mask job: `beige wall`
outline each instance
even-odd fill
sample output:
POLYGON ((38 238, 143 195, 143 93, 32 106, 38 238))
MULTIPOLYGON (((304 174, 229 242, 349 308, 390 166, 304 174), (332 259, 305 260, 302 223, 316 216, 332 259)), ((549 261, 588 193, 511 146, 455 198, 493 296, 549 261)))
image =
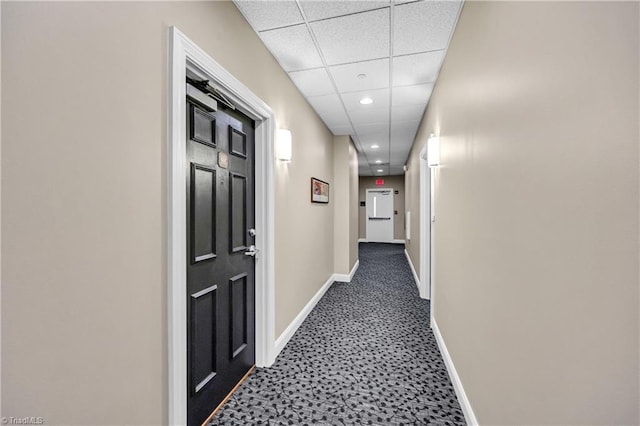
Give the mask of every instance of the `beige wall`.
POLYGON ((333 137, 230 2, 2 3, 2 310, 2 411, 5 416, 43 416, 47 424, 160 424, 166 422, 167 392, 166 254, 167 100, 168 27, 175 25, 274 109, 279 126, 292 130, 294 161, 276 164, 276 337, 280 334, 333 272, 333 207, 309 203, 309 177, 330 179, 333 174, 333 137))
MULTIPOLYGON (((392 188, 400 192, 394 195, 394 210, 397 211, 397 215, 394 215, 394 239, 404 240, 405 236, 404 231, 404 226, 405 218, 404 214, 405 196, 405 181, 404 176, 385 176, 381 177, 369 176, 361 176, 359 179, 359 195, 358 206, 360 201, 366 201, 366 189, 385 188, 392 188), (380 178, 384 179, 384 185, 380 186, 375 185, 375 181, 380 178)), ((359 207, 359 238, 366 239, 366 207, 359 207)))
MULTIPOLYGON (((480 424, 638 424, 639 379, 638 255, 639 21, 638 3, 582 2, 466 2, 409 163, 410 175, 418 173, 415 160, 427 134, 433 131, 441 137, 441 165, 436 172, 435 273, 434 315, 480 424)), ((418 198, 415 176, 411 176, 411 198, 418 198)))
POLYGON ((354 172, 357 179, 358 170, 357 153, 349 136, 336 136, 334 140, 334 173, 331 185, 330 205, 333 205, 334 213, 334 272, 340 274, 349 274, 357 258, 357 223, 353 224, 353 219, 357 212, 357 180, 354 187, 353 182, 354 172))

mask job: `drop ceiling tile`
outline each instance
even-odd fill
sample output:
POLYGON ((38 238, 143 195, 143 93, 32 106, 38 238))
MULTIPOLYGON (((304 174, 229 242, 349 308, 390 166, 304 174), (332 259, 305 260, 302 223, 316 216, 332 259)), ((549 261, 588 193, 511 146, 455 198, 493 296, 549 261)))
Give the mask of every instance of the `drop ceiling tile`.
POLYGON ((415 138, 419 122, 409 122, 404 124, 403 126, 392 126, 391 137, 391 142, 393 147, 401 148, 411 147, 415 138))
POLYGON ((341 102, 337 94, 330 94, 332 95, 315 96, 306 98, 329 128, 349 125, 349 121, 341 102))
POLYGON ((363 147, 365 152, 373 154, 380 155, 379 153, 383 153, 388 151, 389 143, 389 138, 388 134, 372 134, 370 135, 360 136, 360 142, 363 147), (379 148, 372 148, 375 144, 379 148))
POLYGON ((404 164, 408 156, 409 151, 408 149, 404 149, 402 150, 394 150, 391 152, 390 161, 391 164, 404 164))
POLYGON ((389 174, 392 175, 404 174, 403 167, 404 164, 406 164, 408 157, 408 155, 401 158, 397 158, 392 160, 389 167, 389 174))
POLYGON ((330 128, 330 129, 334 135, 338 136, 339 135, 349 135, 353 134, 353 130, 351 126, 349 125, 345 125, 347 126, 334 126, 330 128))
POLYGON ((344 112, 344 109, 340 100, 339 96, 336 94, 328 94, 330 95, 315 96, 311 96, 307 97, 307 99, 317 112, 321 113, 326 112, 330 112, 334 110, 338 110, 344 112))
POLYGON ((413 121, 405 121, 393 122, 391 126, 391 132, 392 136, 395 132, 400 132, 410 130, 417 130, 418 127, 420 123, 420 120, 415 120, 413 121))
POLYGON ((394 55, 401 55, 442 49, 446 48, 460 8, 460 1, 424 1, 394 6, 394 32, 393 51, 394 55))
POLYGON ((348 112, 354 111, 355 112, 364 112, 375 109, 388 108, 389 102, 389 89, 377 89, 375 90, 370 90, 358 92, 341 93, 340 95, 348 112), (359 102, 365 97, 369 97, 374 101, 372 104, 364 105, 359 102))
POLYGON ((444 50, 430 52, 403 56, 397 56, 393 58, 392 70, 393 74, 392 86, 403 86, 428 83, 433 83, 436 79, 443 61, 445 52, 444 50))
POLYGON ((391 150, 390 151, 390 158, 391 162, 403 162, 407 157, 411 146, 392 146, 391 150))
POLYGON ((327 64, 332 65, 389 57, 389 9, 388 8, 310 23, 327 64))
POLYGON ((409 136, 405 138, 397 140, 392 143, 392 151, 390 152, 402 152, 404 156, 406 154, 407 154, 413 145, 415 134, 413 136, 409 136))
POLYGON ((404 175, 405 173, 403 169, 404 162, 402 165, 393 165, 390 167, 389 174, 392 175, 404 175))
POLYGON ((399 135, 410 133, 415 134, 419 126, 420 121, 416 120, 417 121, 409 121, 393 123, 391 127, 391 138, 393 139, 399 135))
POLYGON ((311 21, 335 17, 366 11, 383 7, 387 7, 391 4, 389 0, 385 1, 324 1, 302 0, 300 3, 305 13, 307 20, 311 21))
POLYGON ((383 153, 379 153, 378 155, 370 153, 367 152, 367 157, 369 161, 370 166, 373 167, 382 167, 389 164, 389 151, 387 150, 383 153))
POLYGON ((387 149, 387 151, 378 155, 369 153, 367 153, 367 157, 369 161, 369 164, 373 167, 381 167, 385 165, 388 165, 390 161, 389 155, 389 151, 387 149))
POLYGON ((267 1, 241 0, 234 0, 235 4, 256 32, 264 30, 299 24, 304 22, 302 15, 295 1, 291 0, 267 1))
POLYGON ((388 147, 385 147, 385 149, 377 150, 376 151, 372 150, 366 150, 365 152, 367 156, 367 157, 371 163, 375 163, 375 161, 382 161, 382 163, 388 163, 389 149, 388 147))
POLYGON ((432 92, 433 84, 425 84, 421 85, 397 87, 392 89, 392 107, 410 105, 426 105, 432 92))
POLYGON ((357 127, 361 125, 370 124, 374 124, 384 122, 388 122, 389 118, 389 111, 388 106, 384 108, 377 108, 373 109, 349 111, 349 116, 354 126, 357 127))
POLYGON ((386 135, 388 138, 389 130, 389 124, 387 120, 385 120, 380 122, 364 124, 354 123, 354 129, 360 138, 369 135, 386 135))
POLYGON ((381 60, 365 61, 342 65, 333 66, 329 68, 339 92, 350 92, 373 89, 384 88, 389 87, 389 59, 379 59, 381 60), (359 75, 364 75, 364 77, 359 77, 359 75))
POLYGON ((421 120, 424 112, 425 105, 408 105, 406 106, 397 106, 392 109, 391 118, 392 123, 397 123, 407 121, 417 121, 421 120))
POLYGON ((389 164, 389 154, 388 149, 387 152, 381 154, 383 155, 375 155, 367 154, 367 157, 369 160, 370 165, 374 167, 382 167, 389 164))
POLYGON ((349 122, 346 116, 340 113, 334 113, 332 114, 320 114, 321 118, 328 128, 331 128, 349 126, 349 122))
POLYGON ((376 156, 368 155, 369 162, 370 166, 375 168, 378 167, 384 167, 389 165, 389 157, 388 152, 383 156, 376 156), (381 161, 381 163, 377 163, 377 161, 381 161))
POLYGON ((316 69, 290 72, 289 75, 292 80, 295 84, 305 96, 317 96, 335 93, 333 85, 325 69, 323 68, 318 68, 316 69))
POLYGON ((296 26, 266 31, 259 33, 260 38, 278 61, 286 72, 323 67, 323 63, 316 49, 312 39, 305 25, 298 25, 296 26))

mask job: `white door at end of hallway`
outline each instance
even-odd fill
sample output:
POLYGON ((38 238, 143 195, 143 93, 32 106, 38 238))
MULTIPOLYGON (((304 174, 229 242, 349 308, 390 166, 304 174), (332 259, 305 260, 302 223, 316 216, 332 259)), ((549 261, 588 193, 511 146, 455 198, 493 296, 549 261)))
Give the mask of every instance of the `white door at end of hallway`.
POLYGON ((393 199, 393 189, 379 188, 381 189, 367 189, 366 210, 366 224, 367 240, 370 242, 393 242, 393 218, 394 214, 393 199))

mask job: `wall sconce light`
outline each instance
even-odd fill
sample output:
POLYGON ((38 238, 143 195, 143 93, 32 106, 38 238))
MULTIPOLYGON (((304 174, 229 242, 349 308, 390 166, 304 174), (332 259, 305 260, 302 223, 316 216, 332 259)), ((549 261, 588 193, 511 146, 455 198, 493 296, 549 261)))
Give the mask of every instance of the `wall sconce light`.
POLYGON ((439 166, 440 160, 440 143, 439 138, 432 133, 428 139, 427 144, 427 161, 429 167, 434 167, 439 166))
POLYGON ((292 136, 290 131, 285 129, 278 129, 277 136, 277 157, 280 161, 289 162, 292 160, 292 136))

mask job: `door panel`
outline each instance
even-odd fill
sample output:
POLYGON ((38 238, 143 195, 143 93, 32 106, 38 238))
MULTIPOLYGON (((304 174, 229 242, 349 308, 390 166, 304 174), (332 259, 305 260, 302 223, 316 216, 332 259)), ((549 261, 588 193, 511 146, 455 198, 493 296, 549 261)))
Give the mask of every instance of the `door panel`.
POLYGON ((217 111, 212 111, 188 98, 187 118, 187 218, 188 222, 187 245, 187 333, 188 421, 188 425, 200 425, 255 363, 255 258, 244 254, 248 247, 255 243, 248 230, 255 227, 254 142, 254 122, 237 111, 220 106, 217 111))
POLYGON ((215 116, 201 108, 191 103, 190 107, 191 119, 189 123, 190 135, 189 133, 190 140, 214 147, 215 147, 216 127, 215 116))
POLYGON ((191 354, 192 376, 191 381, 192 394, 196 394, 213 379, 216 373, 216 351, 215 353, 216 339, 217 286, 212 286, 191 296, 191 324, 193 324, 191 331, 191 354))
POLYGON ((232 172, 230 175, 230 184, 231 188, 230 195, 230 228, 229 226, 231 252, 245 251, 247 247, 247 238, 248 236, 246 220, 246 197, 247 177, 232 172))
POLYGON ((236 128, 229 126, 230 152, 233 155, 240 156, 238 157, 246 158, 247 154, 246 147, 246 134, 236 128))
POLYGON ((247 306, 246 302, 247 296, 247 274, 240 274, 230 279, 230 332, 231 341, 230 339, 231 357, 236 358, 247 346, 247 306))
POLYGON ((367 217, 367 240, 371 242, 393 242, 393 220, 394 216, 393 203, 393 189, 367 189, 366 211, 367 217))
POLYGON ((216 204, 216 174, 215 170, 199 164, 191 163, 191 211, 190 224, 192 263, 203 261, 215 257, 216 241, 216 230, 215 226, 216 218, 215 208, 216 204))

